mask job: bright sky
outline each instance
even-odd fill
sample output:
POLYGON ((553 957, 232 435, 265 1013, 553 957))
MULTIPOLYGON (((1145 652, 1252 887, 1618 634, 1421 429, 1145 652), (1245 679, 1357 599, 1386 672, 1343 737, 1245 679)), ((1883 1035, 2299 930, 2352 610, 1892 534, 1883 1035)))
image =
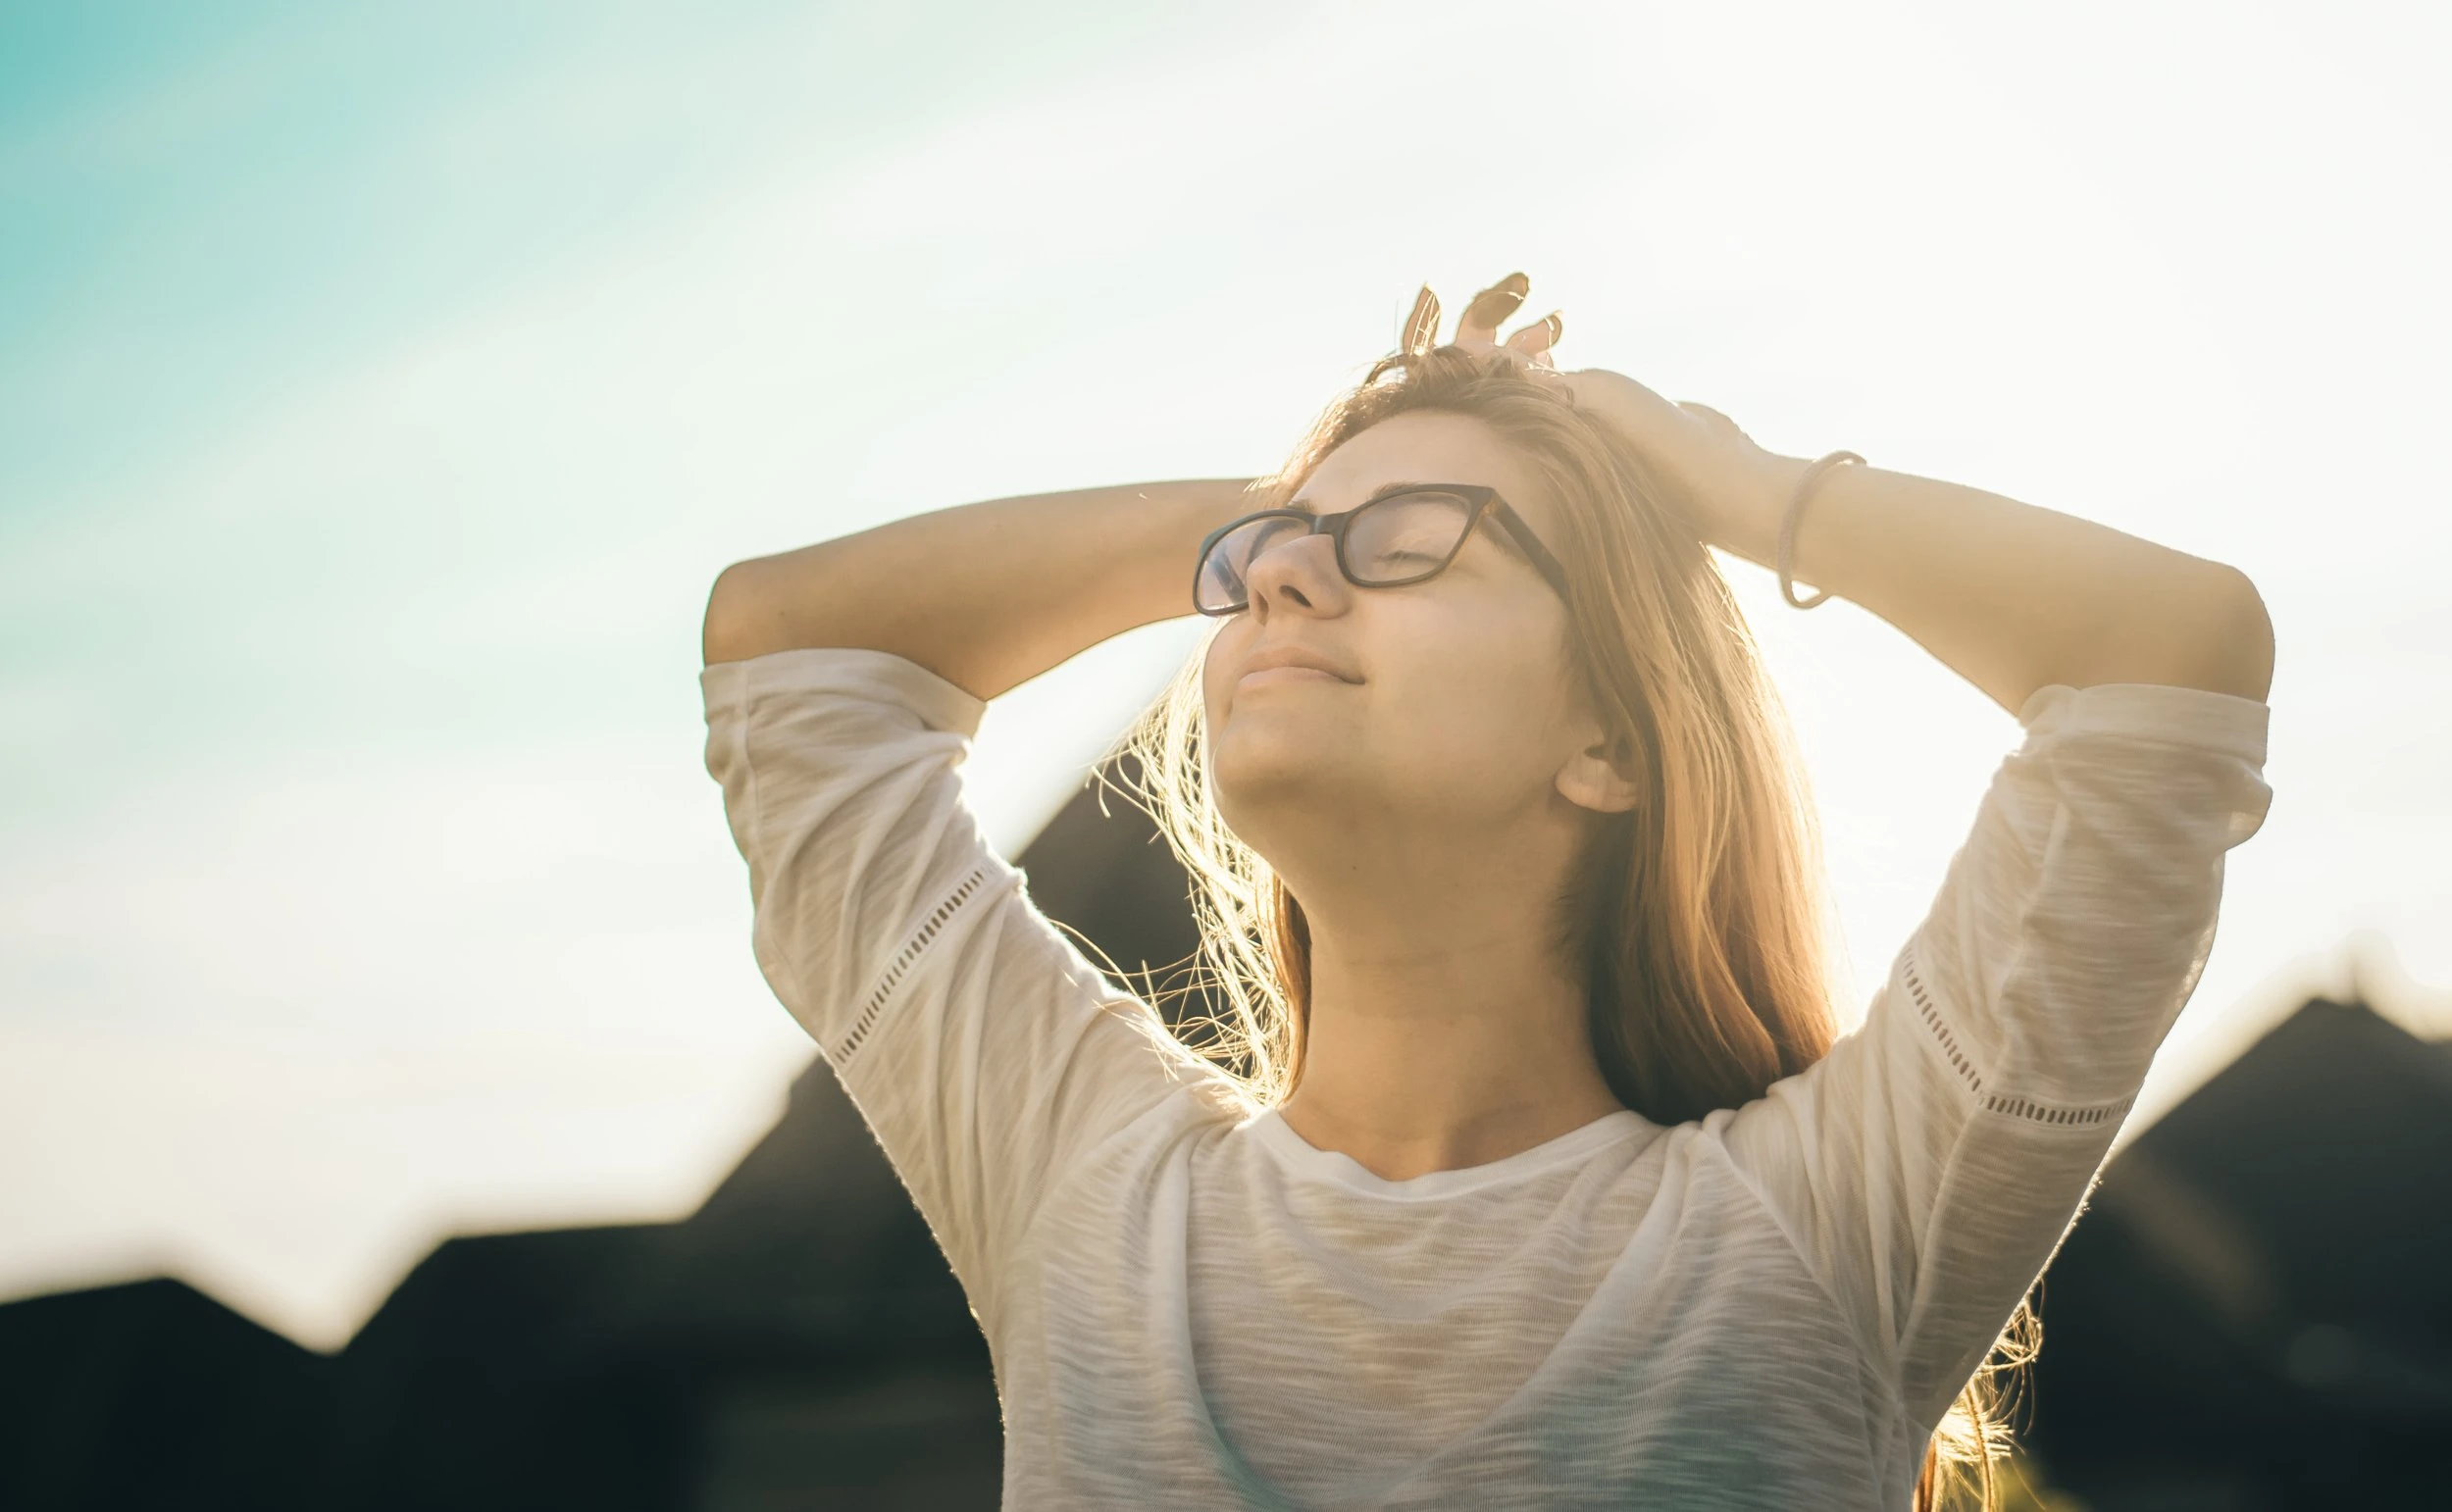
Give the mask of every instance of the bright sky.
MULTIPOLYGON (((2248 571, 2278 627, 2268 826, 2231 857, 2219 945, 2132 1132, 2362 939, 2373 971, 2452 984, 2452 631, 2445 627, 2452 329, 2447 12, 2412 5, 2067 4, 2044 14, 1949 6, 1560 5, 928 7, 908 3, 334 7, 14 7, 0 17, 0 1297, 172 1269, 311 1344, 337 1345, 441 1233, 682 1214, 769 1122, 810 1048, 754 972, 744 876, 701 762, 695 630, 707 582, 727 561, 977 498, 1089 483, 1263 472, 1375 355, 1423 280, 1450 303, 1516 267, 1566 319, 1562 364, 1611 367, 1729 413, 1775 450, 1866 457, 2085 516, 2248 571)), ((1730 564, 1812 756, 1860 997, 1919 920, 2016 723, 1889 627, 1841 601, 1800 616, 1750 564, 1730 564)), ((1187 620, 1113 641, 995 705, 969 770, 993 834, 1017 850, 1194 637, 1187 620)))

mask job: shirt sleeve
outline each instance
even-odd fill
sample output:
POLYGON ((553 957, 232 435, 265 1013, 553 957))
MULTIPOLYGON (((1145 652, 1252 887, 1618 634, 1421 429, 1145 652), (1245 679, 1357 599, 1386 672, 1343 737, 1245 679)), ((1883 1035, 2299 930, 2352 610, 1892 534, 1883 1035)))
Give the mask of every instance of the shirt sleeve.
POLYGON ((958 772, 987 704, 905 657, 870 649, 810 648, 708 666, 702 674, 709 772, 721 783, 731 832, 748 867, 756 962, 779 999, 813 1037, 908 1188, 984 1322, 1004 1258, 1022 1239, 1042 1195, 1088 1149, 1182 1085, 1222 1076, 1175 1040, 1146 1002, 1118 990, 1030 900, 1023 874, 993 850, 963 796, 958 772))
POLYGON ((1918 1426, 1936 1426, 2053 1255, 2085 1200, 2162 1039, 2194 989, 2213 943, 2226 853, 2261 828, 2272 794, 2263 778, 2269 705, 2193 687, 2115 683, 2039 688, 2018 715, 2025 737, 1999 769, 1926 916, 1900 952, 1863 1022, 1811 1069, 1775 1084, 1763 1098, 1706 1119, 1855 1327, 1918 1426))

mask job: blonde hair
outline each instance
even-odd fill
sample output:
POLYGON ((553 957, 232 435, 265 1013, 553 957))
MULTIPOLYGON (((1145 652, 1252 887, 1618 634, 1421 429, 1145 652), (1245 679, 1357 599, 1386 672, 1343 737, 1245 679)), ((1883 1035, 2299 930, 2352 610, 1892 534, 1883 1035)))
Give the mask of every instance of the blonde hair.
MULTIPOLYGON (((1558 906, 1557 942, 1589 972, 1588 1029, 1604 1076, 1619 1100, 1653 1122, 1670 1126, 1752 1101, 1824 1056, 1835 1037, 1822 858, 1812 799, 1782 705, 1736 601, 1705 545, 1660 500, 1644 459, 1617 429, 1577 411, 1564 385, 1449 346, 1390 355, 1327 407, 1282 470, 1254 486, 1254 508, 1282 506, 1336 447, 1391 416, 1422 410, 1462 415, 1484 424, 1534 467, 1559 506, 1548 545, 1566 566, 1580 675, 1604 725, 1624 739, 1645 794, 1631 811, 1599 819, 1558 906)), ((1203 643, 1109 754, 1189 873, 1201 943, 1194 981, 1224 1007, 1181 1022, 1178 1036, 1228 1071, 1257 1105, 1281 1103, 1302 1079, 1309 1009, 1309 927, 1300 903, 1264 861, 1226 827, 1212 796, 1204 758, 1203 643)), ((1988 1512, 1999 1504, 1994 1463, 2015 1445, 1991 1377, 2025 1365, 2039 1343, 2039 1321, 2023 1299, 1993 1353, 1936 1430, 1915 1491, 1917 1512, 1933 1508, 1947 1479, 1988 1512)))

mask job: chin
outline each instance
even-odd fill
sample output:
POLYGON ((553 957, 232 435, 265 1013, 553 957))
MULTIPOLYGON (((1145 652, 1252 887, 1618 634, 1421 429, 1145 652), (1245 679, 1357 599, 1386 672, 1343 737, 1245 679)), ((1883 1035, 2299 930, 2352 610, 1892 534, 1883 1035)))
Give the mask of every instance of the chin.
POLYGON ((1247 731, 1244 738, 1221 738, 1214 749, 1209 774, 1214 802, 1230 827, 1242 832, 1248 821, 1265 829, 1272 817, 1324 802, 1333 775, 1320 750, 1309 743, 1247 731))

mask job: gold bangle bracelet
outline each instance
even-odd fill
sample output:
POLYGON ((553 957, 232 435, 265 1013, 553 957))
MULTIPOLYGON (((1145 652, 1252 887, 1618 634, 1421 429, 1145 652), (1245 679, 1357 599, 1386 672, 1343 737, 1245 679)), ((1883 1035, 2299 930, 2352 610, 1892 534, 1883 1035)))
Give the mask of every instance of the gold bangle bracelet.
POLYGON ((1867 465, 1862 455, 1843 450, 1829 453, 1811 463, 1800 477, 1783 517, 1776 549, 1776 571, 1782 596, 1792 607, 1811 610, 1831 596, 1828 590, 1819 591, 1812 599, 1799 599, 1791 577, 1795 535, 1804 505, 1814 487, 1826 473, 1843 464, 1867 465))

